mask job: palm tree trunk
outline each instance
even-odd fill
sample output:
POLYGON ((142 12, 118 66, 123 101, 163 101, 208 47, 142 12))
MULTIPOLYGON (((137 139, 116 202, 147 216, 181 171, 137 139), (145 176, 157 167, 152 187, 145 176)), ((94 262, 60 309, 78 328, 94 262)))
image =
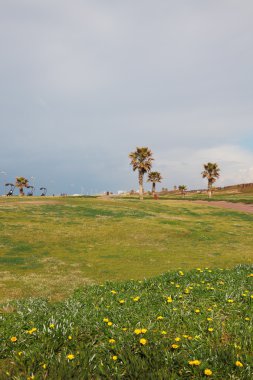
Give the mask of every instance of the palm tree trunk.
POLYGON ((155 195, 155 190, 156 184, 154 181, 152 184, 152 194, 155 195))
POLYGON ((139 194, 140 200, 143 200, 143 173, 141 172, 139 172, 139 194))
POLYGON ((23 187, 21 187, 19 188, 20 196, 24 196, 24 192, 23 187))
POLYGON ((211 198, 212 196, 212 182, 209 182, 208 180, 208 197, 211 198))

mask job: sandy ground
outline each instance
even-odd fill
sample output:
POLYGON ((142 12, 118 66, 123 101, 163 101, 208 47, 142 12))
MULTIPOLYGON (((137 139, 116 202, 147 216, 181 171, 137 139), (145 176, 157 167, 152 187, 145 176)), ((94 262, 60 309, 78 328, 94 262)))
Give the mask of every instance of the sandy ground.
POLYGON ((205 201, 201 201, 194 201, 193 203, 203 204, 222 208, 231 209, 238 211, 244 212, 253 213, 253 204, 236 203, 223 201, 209 201, 211 202, 205 201))

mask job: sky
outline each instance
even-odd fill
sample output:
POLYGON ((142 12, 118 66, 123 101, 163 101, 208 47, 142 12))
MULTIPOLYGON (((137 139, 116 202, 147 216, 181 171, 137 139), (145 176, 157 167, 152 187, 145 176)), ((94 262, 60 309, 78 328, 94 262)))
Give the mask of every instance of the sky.
MULTIPOLYGON (((47 187, 49 193, 78 193, 91 194, 99 192, 138 189, 137 173, 132 171, 128 155, 139 146, 147 146, 152 150, 154 159, 153 170, 161 172, 163 180, 158 188, 165 187, 171 189, 176 185, 185 184, 190 189, 205 188, 207 184, 201 176, 204 162, 217 162, 222 172, 216 186, 253 182, 253 0, 73 0, 0 0, 0 193, 4 192, 4 182, 14 182, 16 176, 25 176, 37 189, 42 186, 47 187)), ((150 184, 145 182, 145 189, 149 190, 150 184)))

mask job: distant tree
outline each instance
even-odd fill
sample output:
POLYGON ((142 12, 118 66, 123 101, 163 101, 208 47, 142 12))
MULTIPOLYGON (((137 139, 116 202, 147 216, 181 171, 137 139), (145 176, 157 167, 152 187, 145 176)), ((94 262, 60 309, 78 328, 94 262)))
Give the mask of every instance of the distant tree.
POLYGON ((220 170, 217 163, 212 163, 208 162, 208 163, 203 165, 204 167, 204 171, 202 172, 202 176, 203 178, 207 178, 208 182, 208 195, 210 199, 212 195, 212 192, 213 184, 220 175, 220 170))
POLYGON ((29 185, 28 179, 27 179, 24 177, 16 177, 16 181, 15 185, 18 189, 19 187, 19 192, 21 196, 24 196, 24 188, 27 188, 29 185))
POLYGON ((149 172, 148 176, 148 180, 147 181, 152 183, 152 193, 154 196, 156 189, 156 183, 157 183, 161 182, 162 178, 161 174, 160 173, 160 172, 155 171, 157 172, 149 172))
POLYGON ((185 185, 179 185, 178 188, 183 196, 185 196, 185 193, 187 189, 187 186, 185 185))
POLYGON ((143 200, 143 181, 145 173, 149 172, 151 170, 153 158, 152 157, 152 151, 147 147, 137 147, 135 151, 130 153, 129 157, 131 160, 130 164, 132 165, 133 169, 133 171, 137 170, 138 171, 139 191, 139 195, 141 200, 143 200))

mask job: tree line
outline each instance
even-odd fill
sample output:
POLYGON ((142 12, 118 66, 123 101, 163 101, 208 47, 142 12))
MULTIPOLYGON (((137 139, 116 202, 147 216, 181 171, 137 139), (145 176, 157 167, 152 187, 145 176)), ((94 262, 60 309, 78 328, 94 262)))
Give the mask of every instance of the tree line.
MULTIPOLYGON (((130 161, 131 159, 130 165, 132 165, 133 171, 138 171, 139 192, 139 196, 142 201, 143 199, 144 190, 143 187, 144 176, 147 172, 148 176, 148 182, 152 182, 152 194, 155 195, 155 189, 156 183, 161 182, 162 178, 161 173, 156 171, 152 172, 152 164, 154 160, 152 151, 147 147, 137 147, 135 151, 131 152, 129 155, 130 161)), ((217 163, 208 162, 208 163, 203 165, 202 177, 207 179, 208 183, 208 196, 211 197, 212 195, 213 185, 216 180, 220 175, 220 169, 217 163)), ((187 188, 185 185, 180 185, 179 190, 184 194, 187 188)))

